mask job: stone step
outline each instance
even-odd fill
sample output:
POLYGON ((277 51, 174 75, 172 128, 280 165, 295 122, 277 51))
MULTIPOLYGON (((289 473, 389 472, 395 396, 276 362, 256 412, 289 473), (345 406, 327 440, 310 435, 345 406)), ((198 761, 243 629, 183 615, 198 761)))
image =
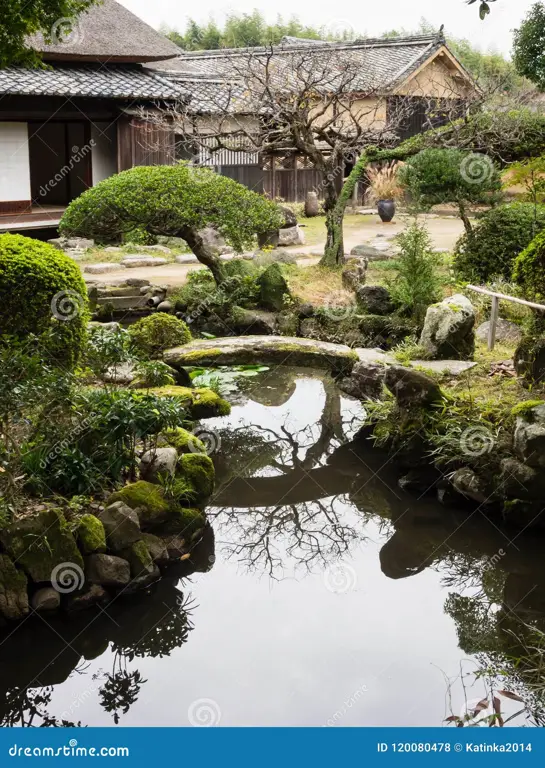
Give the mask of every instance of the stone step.
POLYGON ((97 305, 107 305, 111 307, 115 310, 124 309, 136 309, 148 307, 148 297, 143 295, 135 295, 131 296, 105 296, 97 298, 97 305))

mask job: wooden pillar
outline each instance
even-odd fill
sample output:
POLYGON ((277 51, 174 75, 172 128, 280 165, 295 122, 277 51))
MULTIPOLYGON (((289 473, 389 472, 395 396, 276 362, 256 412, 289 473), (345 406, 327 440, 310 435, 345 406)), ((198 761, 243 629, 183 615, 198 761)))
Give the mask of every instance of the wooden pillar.
POLYGON ((494 349, 495 344, 496 332, 499 308, 499 298, 496 296, 492 296, 492 304, 490 321, 488 339, 488 350, 491 351, 494 349))

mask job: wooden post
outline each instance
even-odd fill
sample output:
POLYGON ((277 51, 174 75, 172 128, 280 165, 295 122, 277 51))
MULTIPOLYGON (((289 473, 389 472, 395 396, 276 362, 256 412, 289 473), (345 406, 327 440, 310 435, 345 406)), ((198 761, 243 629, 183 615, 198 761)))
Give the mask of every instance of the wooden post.
POLYGON ((491 351, 494 349, 495 344, 496 332, 499 308, 499 296, 492 296, 492 304, 490 321, 488 339, 488 350, 491 351))

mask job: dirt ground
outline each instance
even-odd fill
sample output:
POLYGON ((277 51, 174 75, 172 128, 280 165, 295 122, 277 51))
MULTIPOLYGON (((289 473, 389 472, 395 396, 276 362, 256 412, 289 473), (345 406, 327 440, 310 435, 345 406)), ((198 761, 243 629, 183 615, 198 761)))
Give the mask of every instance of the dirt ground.
MULTIPOLYGON (((402 231, 412 219, 404 215, 398 215, 392 223, 386 224, 381 222, 376 215, 351 214, 346 216, 344 229, 345 241, 345 251, 347 255, 354 246, 367 242, 380 234, 390 238, 402 231)), ((159 267, 147 267, 131 269, 121 269, 102 275, 84 275, 87 277, 102 280, 110 284, 130 277, 147 279, 158 285, 179 286, 186 282, 189 271, 202 268, 199 264, 194 266, 170 263, 159 267)), ((316 219, 302 219, 301 225, 305 233, 306 244, 302 246, 294 246, 285 250, 305 255, 297 263, 302 266, 309 266, 317 264, 323 252, 325 241, 325 229, 323 216, 316 219)), ((432 215, 422 215, 419 220, 426 223, 435 248, 452 250, 457 240, 463 232, 462 222, 458 218, 432 215)), ((82 270, 85 266, 85 262, 81 262, 82 270)))

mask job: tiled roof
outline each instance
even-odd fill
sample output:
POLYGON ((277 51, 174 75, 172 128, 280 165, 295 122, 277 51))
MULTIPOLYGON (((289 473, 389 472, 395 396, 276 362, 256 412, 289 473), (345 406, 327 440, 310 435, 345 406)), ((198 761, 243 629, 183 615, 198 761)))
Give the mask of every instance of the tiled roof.
POLYGON ((83 64, 70 66, 58 64, 48 69, 27 69, 19 67, 0 69, 0 95, 18 95, 109 98, 116 99, 177 100, 187 98, 187 91, 183 84, 175 80, 166 78, 139 65, 99 65, 83 64))
POLYGON ((154 69, 177 74, 181 77, 198 75, 213 78, 231 78, 239 76, 247 61, 272 57, 278 77, 285 82, 287 74, 311 56, 318 66, 327 67, 331 75, 329 85, 334 88, 336 71, 341 79, 348 66, 357 69, 359 74, 351 83, 351 90, 367 92, 388 89, 405 78, 445 43, 444 38, 437 36, 423 36, 404 38, 363 40, 350 43, 326 43, 322 41, 309 41, 305 44, 289 42, 270 48, 229 49, 209 51, 198 51, 185 53, 175 59, 151 65, 154 69))

